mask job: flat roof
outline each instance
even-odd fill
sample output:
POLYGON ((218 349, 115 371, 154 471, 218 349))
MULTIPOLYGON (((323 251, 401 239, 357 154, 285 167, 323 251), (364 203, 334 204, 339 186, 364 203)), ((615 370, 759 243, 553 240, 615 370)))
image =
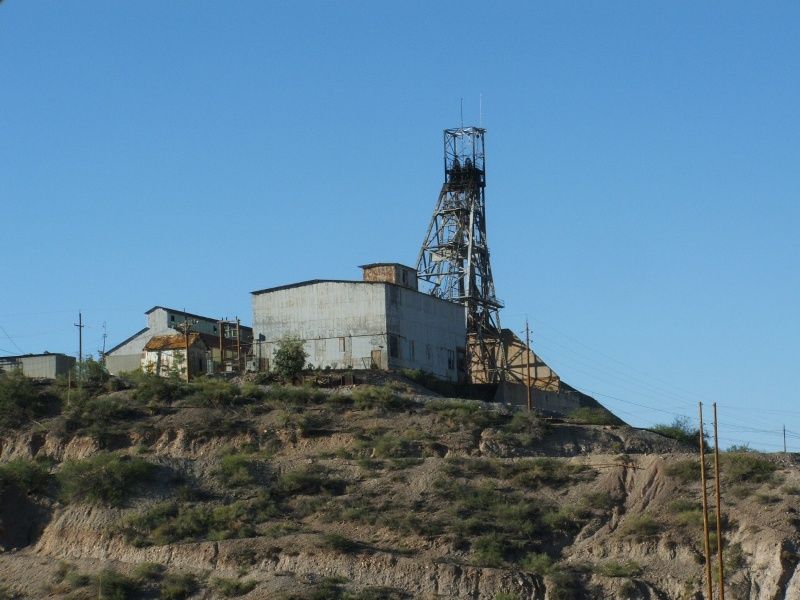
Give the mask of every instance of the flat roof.
POLYGON ((359 268, 364 269, 375 267, 390 266, 394 266, 399 267, 410 270, 416 271, 418 269, 396 262, 377 262, 375 263, 371 263, 359 266, 359 268))
POLYGON ((463 310, 463 305, 452 301, 443 299, 421 291, 410 288, 406 286, 390 282, 381 281, 345 280, 327 279, 315 279, 258 290, 251 292, 252 295, 257 295, 324 283, 336 283, 366 285, 379 285, 392 286, 409 292, 418 294, 435 301, 442 302, 456 306, 463 310))
POLYGON ((74 359, 76 357, 62 353, 55 353, 46 351, 42 353, 33 353, 18 355, 0 356, 0 361, 5 360, 12 359, 31 358, 35 357, 54 356, 60 356, 74 359))

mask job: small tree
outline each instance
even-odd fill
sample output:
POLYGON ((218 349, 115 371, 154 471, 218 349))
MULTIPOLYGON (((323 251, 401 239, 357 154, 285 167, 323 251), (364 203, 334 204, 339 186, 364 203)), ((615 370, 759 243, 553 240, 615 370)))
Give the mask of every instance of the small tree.
POLYGON ((300 374, 303 369, 308 355, 304 349, 304 341, 295 337, 283 337, 277 344, 277 348, 274 353, 273 363, 276 374, 284 381, 291 381, 300 374))

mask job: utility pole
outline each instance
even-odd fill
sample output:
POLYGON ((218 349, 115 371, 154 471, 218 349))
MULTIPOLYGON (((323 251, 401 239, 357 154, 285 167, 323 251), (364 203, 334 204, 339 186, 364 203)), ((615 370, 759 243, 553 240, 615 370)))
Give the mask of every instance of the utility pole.
POLYGON ((79 351, 78 366, 79 380, 81 379, 80 374, 82 370, 83 357, 82 346, 82 330, 84 326, 82 322, 82 314, 79 310, 79 316, 78 323, 74 324, 78 329, 79 335, 79 351))
POLYGON ((224 372, 224 341, 223 330, 225 326, 224 323, 226 322, 223 320, 218 321, 219 331, 219 340, 220 362, 220 372, 224 372))
POLYGON ((106 348, 107 331, 106 326, 106 322, 104 321, 102 326, 103 328, 103 333, 102 337, 103 341, 103 345, 101 353, 101 361, 104 366, 106 362, 105 352, 106 348))
POLYGON ((786 438, 786 429, 784 424, 783 427, 783 451, 785 455, 787 453, 786 438))
POLYGON ((713 592, 709 535, 708 508, 707 487, 705 473, 705 449, 703 419, 702 402, 699 402, 699 410, 700 426, 699 430, 700 460, 703 517, 704 539, 705 561, 708 596, 708 600, 713 600, 713 592))
POLYGON ((240 326, 240 320, 237 316, 236 321, 236 332, 237 354, 237 372, 241 373, 242 370, 241 355, 240 326))
MULTIPOLYGON (((185 361, 186 373, 185 377, 187 383, 190 382, 190 372, 189 349, 189 334, 191 331, 191 325, 184 310, 184 322, 174 327, 184 334, 185 356, 185 361)), ((197 323, 194 320, 192 324, 197 323)))
POLYGON ((715 445, 714 452, 715 474, 716 512, 717 547, 718 557, 719 591, 719 600, 725 600, 724 585, 723 546, 721 518, 720 482, 719 459, 719 451, 716 403, 713 403, 714 425, 714 435, 715 445))
POLYGON ((526 316, 526 359, 527 373, 526 377, 527 399, 527 408, 530 413, 532 410, 532 400, 531 377, 531 362, 530 358, 531 354, 530 345, 530 332, 528 320, 526 316))

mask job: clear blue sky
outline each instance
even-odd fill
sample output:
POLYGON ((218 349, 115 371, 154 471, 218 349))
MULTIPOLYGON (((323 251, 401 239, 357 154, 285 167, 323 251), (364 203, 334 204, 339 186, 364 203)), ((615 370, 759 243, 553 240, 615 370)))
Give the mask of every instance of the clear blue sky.
MULTIPOLYGON (((506 302, 503 324, 519 331, 529 315, 536 349, 564 378, 638 426, 671 421, 676 414, 696 415, 696 401, 719 402, 722 446, 741 441, 773 450, 781 443, 780 428, 799 433, 800 219, 800 3, 654 3, 410 2, 72 2, 7 0, 0 4, 0 216, 3 256, 0 267, 0 353, 77 351, 76 312, 85 312, 87 352, 99 350, 105 321, 111 346, 145 325, 143 312, 155 304, 250 321, 250 290, 312 278, 359 278, 357 265, 375 261, 414 262, 442 180, 441 129, 459 125, 459 99, 464 98, 464 124, 476 123, 481 93, 487 138, 488 234, 498 295, 506 302)), ((800 434, 792 433, 789 448, 800 451, 800 434)))

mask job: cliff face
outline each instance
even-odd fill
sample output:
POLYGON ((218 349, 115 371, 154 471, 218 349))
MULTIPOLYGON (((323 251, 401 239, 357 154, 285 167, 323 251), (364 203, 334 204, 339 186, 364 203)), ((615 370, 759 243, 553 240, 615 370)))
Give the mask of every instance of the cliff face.
MULTIPOLYGON (((597 426, 539 420, 480 403, 429 397, 395 383, 393 387, 306 391, 249 387, 223 400, 209 401, 185 391, 182 398, 141 404, 132 390, 114 393, 115 402, 140 406, 123 421, 105 421, 105 429, 57 416, 26 429, 6 432, 0 440, 0 468, 32 459, 47 460, 49 482, 27 492, 8 480, 0 493, 0 578, 7 593, 29 598, 89 595, 89 579, 63 577, 67 568, 89 575, 107 567, 130 576, 129 597, 156 597, 157 585, 132 575, 144 562, 164 565, 169 573, 193 573, 199 585, 185 597, 223 597, 217 579, 248 583, 247 598, 531 598, 549 600, 568 598, 703 599, 705 587, 697 455, 654 433, 618 426, 597 426), (147 463, 136 481, 119 480, 126 492, 120 502, 84 489, 99 472, 115 478, 128 467, 147 463), (96 463, 108 471, 75 468, 96 463)), ((795 456, 723 454, 723 514, 727 598, 754 600, 800 598, 800 571, 798 567, 800 470, 795 456)))

